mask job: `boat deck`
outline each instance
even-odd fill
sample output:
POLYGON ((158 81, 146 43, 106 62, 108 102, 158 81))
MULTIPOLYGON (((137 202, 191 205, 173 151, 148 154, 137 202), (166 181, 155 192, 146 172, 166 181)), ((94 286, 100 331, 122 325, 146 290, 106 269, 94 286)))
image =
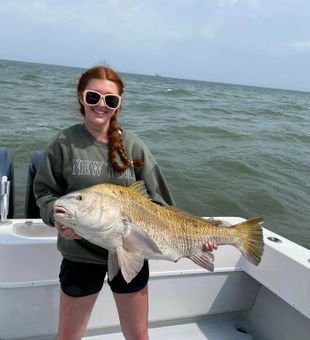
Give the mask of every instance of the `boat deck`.
MULTIPOLYGON (((247 320, 241 317, 235 316, 230 317, 225 317, 202 319, 192 322, 183 320, 183 322, 179 324, 163 325, 154 326, 149 328, 149 336, 151 340, 163 339, 176 340, 217 340, 221 339, 242 340, 255 339, 254 335, 249 334, 246 326, 247 320)), ((81 338, 84 340, 124 340, 124 337, 121 332, 88 336, 81 338)))
MULTIPOLYGON (((150 260, 149 301, 149 334, 151 340, 173 339, 208 340, 237 339, 280 340, 289 340, 293 339, 308 340, 310 332, 310 251, 264 228, 265 251, 260 266, 254 266, 243 258, 238 250, 231 246, 222 246, 216 251, 214 272, 209 272, 186 259, 182 259, 176 263, 157 260, 150 260)), ((58 322, 59 300, 59 283, 58 274, 61 257, 56 248, 55 230, 44 225, 41 220, 14 220, 0 227, 0 339, 13 340, 51 340, 55 338, 58 322)), ((106 283, 99 295, 83 340, 125 339, 120 330, 118 316, 113 296, 106 283)), ((243 220, 237 217, 228 217, 224 220, 234 225, 243 220)))

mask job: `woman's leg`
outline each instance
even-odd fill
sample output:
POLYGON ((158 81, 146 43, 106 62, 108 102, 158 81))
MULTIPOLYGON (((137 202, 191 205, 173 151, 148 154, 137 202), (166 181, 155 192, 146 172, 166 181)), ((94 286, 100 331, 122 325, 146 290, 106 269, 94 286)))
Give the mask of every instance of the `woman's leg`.
POLYGON ((118 294, 120 293, 113 293, 118 311, 121 327, 126 340, 145 340, 149 339, 148 336, 148 290, 147 286, 138 292, 118 294))
POLYGON ((95 303, 98 295, 98 293, 83 297, 73 297, 66 295, 61 289, 60 296, 60 302, 59 325, 58 332, 56 340, 80 340, 83 336, 87 327, 88 322, 95 303))
POLYGON ((95 264, 81 263, 63 259, 59 276, 61 285, 60 298, 59 326, 58 331, 57 340, 80 340, 83 336, 87 326, 90 316, 99 293, 103 284, 106 272, 106 266, 95 264))

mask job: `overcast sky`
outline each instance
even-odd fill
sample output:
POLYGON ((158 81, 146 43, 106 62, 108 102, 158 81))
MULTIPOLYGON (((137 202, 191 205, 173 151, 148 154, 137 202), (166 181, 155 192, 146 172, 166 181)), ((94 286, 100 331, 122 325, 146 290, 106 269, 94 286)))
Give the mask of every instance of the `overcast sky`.
POLYGON ((62 65, 85 67, 104 62, 122 72, 168 76, 180 78, 310 91, 310 0, 114 0, 0 0, 0 59, 8 59, 62 65))

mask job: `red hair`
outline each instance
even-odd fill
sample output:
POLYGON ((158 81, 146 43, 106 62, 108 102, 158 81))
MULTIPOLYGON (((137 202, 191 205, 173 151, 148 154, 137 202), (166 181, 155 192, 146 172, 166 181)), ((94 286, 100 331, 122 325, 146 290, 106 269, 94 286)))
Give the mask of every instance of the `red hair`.
MULTIPOLYGON (((118 109, 111 118, 108 131, 109 145, 109 160, 113 168, 117 171, 124 171, 132 165, 139 168, 143 166, 143 162, 139 160, 130 160, 128 157, 122 141, 122 129, 120 129, 118 125, 117 117, 118 109), (117 152, 120 157, 121 163, 119 162, 117 156, 117 152)), ((122 95, 124 90, 124 84, 120 76, 112 69, 106 66, 97 66, 89 69, 81 75, 78 84, 77 88, 77 92, 78 98, 81 98, 84 91, 88 83, 91 79, 95 79, 108 80, 113 82, 118 86, 119 95, 122 95)), ((80 113, 85 117, 85 111, 84 107, 79 99, 80 109, 80 113)))

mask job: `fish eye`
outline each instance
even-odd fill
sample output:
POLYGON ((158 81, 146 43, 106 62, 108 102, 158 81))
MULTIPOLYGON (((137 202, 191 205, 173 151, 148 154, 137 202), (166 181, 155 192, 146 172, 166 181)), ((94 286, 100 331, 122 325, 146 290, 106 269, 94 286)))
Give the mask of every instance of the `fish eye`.
POLYGON ((83 197, 80 195, 75 198, 80 201, 83 200, 83 197))

